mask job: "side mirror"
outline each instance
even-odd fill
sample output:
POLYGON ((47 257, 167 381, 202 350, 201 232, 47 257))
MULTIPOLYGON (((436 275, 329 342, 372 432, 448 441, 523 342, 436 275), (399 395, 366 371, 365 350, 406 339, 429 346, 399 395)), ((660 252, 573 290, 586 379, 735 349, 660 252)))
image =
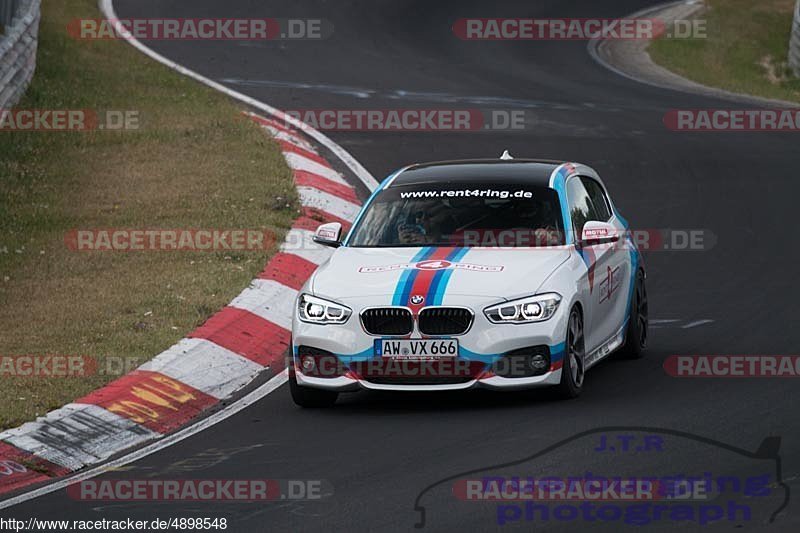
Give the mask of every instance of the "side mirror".
POLYGON ((605 222, 593 221, 589 221, 584 224, 579 244, 583 246, 610 243, 619 241, 620 236, 618 230, 612 225, 605 222))
POLYGON ((341 240, 342 225, 336 221, 332 223, 324 224, 318 227, 313 237, 313 241, 324 246, 327 246, 337 248, 341 246, 341 240))

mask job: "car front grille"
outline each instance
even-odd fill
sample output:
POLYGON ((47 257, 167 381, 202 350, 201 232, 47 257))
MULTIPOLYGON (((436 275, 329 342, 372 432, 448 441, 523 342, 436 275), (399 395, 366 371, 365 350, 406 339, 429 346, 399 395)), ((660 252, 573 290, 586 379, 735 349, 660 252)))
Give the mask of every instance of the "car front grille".
POLYGON ((413 329, 413 319, 410 311, 404 308, 388 307, 382 308, 365 309, 361 314, 361 319, 363 327, 369 334, 376 335, 406 335, 411 333, 413 329))
POLYGON ((459 335, 465 333, 470 327, 474 318, 472 311, 464 308, 446 307, 434 307, 423 309, 419 315, 419 329, 422 334, 429 335, 459 335))

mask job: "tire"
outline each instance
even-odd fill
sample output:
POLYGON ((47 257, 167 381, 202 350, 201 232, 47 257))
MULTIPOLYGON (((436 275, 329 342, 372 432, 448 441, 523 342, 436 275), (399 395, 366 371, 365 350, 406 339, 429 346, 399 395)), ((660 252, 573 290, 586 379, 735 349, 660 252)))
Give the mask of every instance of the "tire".
POLYGON ((570 312, 566 337, 564 361, 562 368, 561 380, 558 386, 558 393, 561 398, 566 399, 577 398, 583 390, 585 371, 584 363, 585 353, 583 319, 581 312, 576 306, 570 312))
POLYGON ((625 340, 624 344, 619 353, 622 358, 629 359, 639 359, 644 356, 647 346, 649 321, 647 296, 644 272, 640 269, 637 274, 633 293, 631 297, 631 315, 626 329, 625 340))
POLYGON ((294 369, 290 367, 289 372, 289 386, 292 398, 295 404, 304 408, 319 408, 332 407, 338 399, 338 392, 302 386, 298 384, 294 369))

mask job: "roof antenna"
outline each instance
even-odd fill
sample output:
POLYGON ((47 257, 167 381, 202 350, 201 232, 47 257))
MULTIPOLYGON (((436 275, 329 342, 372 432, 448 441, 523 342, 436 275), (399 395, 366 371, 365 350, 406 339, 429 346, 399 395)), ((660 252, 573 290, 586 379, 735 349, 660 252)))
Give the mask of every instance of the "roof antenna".
POLYGON ((508 150, 505 150, 501 156, 500 157, 501 160, 512 160, 514 159, 512 155, 510 154, 508 150))

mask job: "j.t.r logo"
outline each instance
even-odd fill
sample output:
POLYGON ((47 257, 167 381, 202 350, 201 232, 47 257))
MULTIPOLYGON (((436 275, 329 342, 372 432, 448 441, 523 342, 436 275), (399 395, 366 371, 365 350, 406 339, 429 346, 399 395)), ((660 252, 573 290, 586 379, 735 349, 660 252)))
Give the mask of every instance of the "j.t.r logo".
POLYGON ((607 266, 607 277, 600 283, 600 303, 610 300, 619 287, 620 285, 619 273, 620 267, 613 268, 607 266))

